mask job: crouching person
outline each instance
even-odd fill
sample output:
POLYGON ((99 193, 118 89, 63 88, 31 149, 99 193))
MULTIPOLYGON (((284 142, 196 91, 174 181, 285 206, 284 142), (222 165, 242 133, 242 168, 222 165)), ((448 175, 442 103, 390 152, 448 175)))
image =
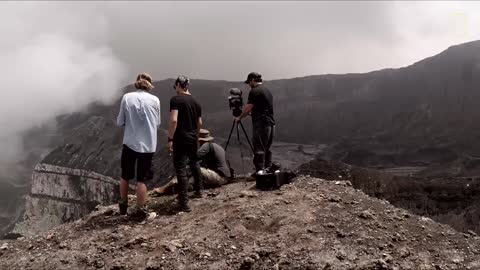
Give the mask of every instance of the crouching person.
POLYGON ((226 184, 227 182, 228 166, 226 160, 225 154, 225 150, 221 146, 214 142, 214 138, 210 136, 210 132, 205 129, 201 129, 199 133, 199 142, 200 146, 197 152, 198 159, 200 162, 201 167, 201 171, 200 171, 204 186, 209 188, 218 187, 226 184))
MULTIPOLYGON (((210 136, 209 131, 204 129, 200 129, 198 141, 200 145, 197 151, 197 158, 200 162, 200 178, 204 188, 215 188, 227 184, 229 179, 225 176, 228 174, 228 166, 226 161, 224 149, 219 145, 213 142, 214 138, 210 136)), ((175 191, 185 187, 179 185, 177 177, 173 177, 169 182, 162 186, 154 189, 151 194, 154 196, 171 195, 175 193, 175 191)), ((195 182, 194 177, 189 177, 188 184, 188 190, 194 190, 195 182)), ((193 176, 192 171, 189 175, 193 176)))

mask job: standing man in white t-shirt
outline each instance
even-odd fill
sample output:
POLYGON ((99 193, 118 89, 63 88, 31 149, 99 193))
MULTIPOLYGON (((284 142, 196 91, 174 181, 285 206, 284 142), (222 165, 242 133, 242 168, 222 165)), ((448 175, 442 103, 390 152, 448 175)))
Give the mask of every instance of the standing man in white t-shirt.
POLYGON ((137 91, 124 94, 122 99, 119 113, 117 119, 117 125, 124 128, 123 146, 121 160, 121 167, 120 198, 119 209, 121 215, 126 215, 128 206, 128 196, 129 180, 134 179, 136 174, 137 187, 136 187, 137 203, 131 214, 132 216, 145 217, 147 213, 145 207, 147 193, 147 189, 144 181, 149 180, 153 177, 151 167, 153 155, 156 151, 157 137, 157 130, 161 123, 160 110, 160 100, 156 97, 148 92, 154 88, 152 84, 152 78, 147 74, 143 73, 138 75, 135 84, 137 91))

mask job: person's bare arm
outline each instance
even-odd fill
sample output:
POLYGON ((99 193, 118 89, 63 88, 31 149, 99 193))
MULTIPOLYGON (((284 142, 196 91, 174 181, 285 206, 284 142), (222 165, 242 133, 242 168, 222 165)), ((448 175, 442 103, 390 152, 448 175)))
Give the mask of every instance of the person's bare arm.
POLYGON ((158 99, 158 104, 157 111, 158 115, 157 124, 157 128, 160 128, 162 120, 161 122, 161 111, 160 102, 158 99))
POLYGON ((240 114, 240 119, 241 119, 247 116, 251 113, 252 110, 254 105, 252 104, 246 104, 243 109, 241 116, 240 114))
POLYGON ((203 126, 203 122, 201 117, 199 117, 197 121, 197 126, 198 132, 203 126))
POLYGON ((178 114, 178 110, 173 110, 170 112, 170 116, 168 128, 168 137, 172 140, 175 133, 177 125, 178 114))
POLYGON ((244 107, 242 112, 240 116, 233 119, 236 121, 239 121, 250 114, 252 110, 254 105, 252 104, 246 104, 244 107))
MULTIPOLYGON (((172 110, 171 109, 170 116, 168 127, 168 136, 169 140, 173 139, 177 126, 178 112, 178 110, 172 110)), ((172 142, 168 142, 167 147, 170 151, 173 151, 172 146, 172 142)))

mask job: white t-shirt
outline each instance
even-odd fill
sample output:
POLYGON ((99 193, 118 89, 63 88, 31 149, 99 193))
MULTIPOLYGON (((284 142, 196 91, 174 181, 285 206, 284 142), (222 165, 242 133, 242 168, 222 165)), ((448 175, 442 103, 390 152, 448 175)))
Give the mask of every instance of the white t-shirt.
POLYGON ((153 153, 156 151, 157 137, 157 130, 161 124, 160 105, 159 98, 143 90, 138 90, 138 91, 125 94, 122 99, 119 113, 117 119, 117 125, 124 128, 124 134, 123 143, 131 149, 140 153, 153 153))

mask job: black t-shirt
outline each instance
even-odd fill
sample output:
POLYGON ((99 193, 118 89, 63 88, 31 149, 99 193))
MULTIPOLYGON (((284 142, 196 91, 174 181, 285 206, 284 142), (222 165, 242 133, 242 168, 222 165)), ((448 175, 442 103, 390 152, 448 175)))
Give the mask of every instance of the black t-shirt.
POLYGON ((261 84, 250 90, 248 97, 248 104, 253 104, 253 108, 251 114, 253 123, 258 123, 266 125, 274 125, 275 123, 274 119, 273 106, 273 97, 269 89, 261 84))
POLYGON ((201 107, 191 95, 178 95, 172 97, 170 101, 170 111, 174 110, 178 110, 177 125, 173 140, 175 141, 192 142, 196 142, 198 135, 198 120, 201 116, 201 107))

